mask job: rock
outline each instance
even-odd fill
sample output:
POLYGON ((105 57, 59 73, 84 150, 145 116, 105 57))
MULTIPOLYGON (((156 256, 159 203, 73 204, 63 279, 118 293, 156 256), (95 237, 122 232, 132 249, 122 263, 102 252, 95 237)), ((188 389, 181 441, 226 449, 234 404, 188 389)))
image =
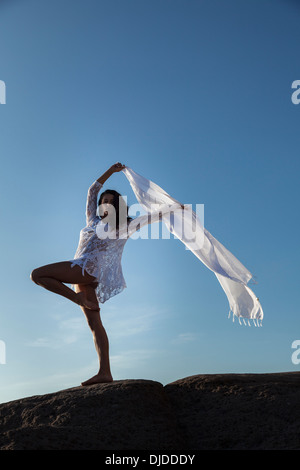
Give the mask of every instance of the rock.
POLYGON ((295 373, 198 375, 179 380, 166 386, 165 390, 170 399, 178 420, 178 424, 188 444, 188 449, 207 450, 245 449, 256 450, 300 449, 300 372, 295 373))
POLYGON ((145 380, 124 380, 106 384, 93 385, 88 387, 79 387, 45 395, 27 398, 0 405, 0 426, 1 440, 0 449, 25 450, 61 450, 142 449, 174 449, 181 445, 180 436, 176 430, 176 423, 168 400, 162 385, 157 382, 145 380))
POLYGON ((181 450, 261 449, 265 450, 278 449, 300 449, 300 403, 299 398, 300 372, 272 374, 238 374, 198 375, 178 380, 165 386, 155 381, 143 380, 122 380, 107 384, 100 384, 87 387, 78 387, 40 396, 35 396, 6 403, 0 405, 0 450, 138 450, 172 451, 181 450))

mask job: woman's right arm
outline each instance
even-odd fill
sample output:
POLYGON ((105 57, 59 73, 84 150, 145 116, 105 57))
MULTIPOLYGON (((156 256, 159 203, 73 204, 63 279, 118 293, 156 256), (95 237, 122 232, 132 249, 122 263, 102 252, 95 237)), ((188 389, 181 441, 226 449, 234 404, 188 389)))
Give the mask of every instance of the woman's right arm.
POLYGON ((102 176, 97 179, 98 182, 103 185, 105 182, 113 173, 118 172, 124 169, 125 167, 126 166, 118 162, 110 167, 102 176))
POLYGON ((91 224, 93 220, 97 213, 97 199, 98 193, 105 181, 114 173, 122 170, 125 166, 120 163, 116 163, 109 168, 105 173, 92 184, 88 190, 87 200, 86 205, 86 223, 87 225, 91 224))

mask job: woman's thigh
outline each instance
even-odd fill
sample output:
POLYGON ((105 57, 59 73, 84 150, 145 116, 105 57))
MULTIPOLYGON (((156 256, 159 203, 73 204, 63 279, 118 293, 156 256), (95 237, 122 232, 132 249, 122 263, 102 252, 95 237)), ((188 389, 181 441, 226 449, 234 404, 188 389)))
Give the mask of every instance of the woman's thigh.
POLYGON ((47 277, 54 278, 64 283, 75 284, 80 284, 85 285, 95 282, 95 277, 90 275, 85 271, 83 276, 82 272, 82 268, 78 265, 71 266, 72 263, 69 261, 63 261, 42 266, 33 270, 31 274, 31 280, 36 281, 42 277, 47 277))

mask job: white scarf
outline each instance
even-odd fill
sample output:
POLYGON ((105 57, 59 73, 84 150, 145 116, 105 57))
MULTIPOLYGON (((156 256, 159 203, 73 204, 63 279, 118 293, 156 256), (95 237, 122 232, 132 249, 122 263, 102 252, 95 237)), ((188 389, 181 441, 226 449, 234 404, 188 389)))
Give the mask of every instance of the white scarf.
POLYGON ((184 206, 173 198, 155 183, 134 172, 131 168, 126 167, 122 170, 127 178, 139 203, 151 216, 152 221, 162 220, 168 229, 211 270, 216 276, 227 296, 230 308, 229 315, 232 311, 233 317, 238 317, 240 324, 242 319, 246 325, 251 319, 255 326, 260 326, 263 318, 263 311, 259 300, 247 284, 253 276, 230 252, 207 231, 194 211, 188 205, 184 206), (170 217, 170 207, 172 207, 173 221, 170 217), (162 214, 161 218, 157 219, 158 212, 162 214), (182 230, 182 223, 184 219, 184 230, 182 230), (158 204, 161 209, 157 211, 158 204))

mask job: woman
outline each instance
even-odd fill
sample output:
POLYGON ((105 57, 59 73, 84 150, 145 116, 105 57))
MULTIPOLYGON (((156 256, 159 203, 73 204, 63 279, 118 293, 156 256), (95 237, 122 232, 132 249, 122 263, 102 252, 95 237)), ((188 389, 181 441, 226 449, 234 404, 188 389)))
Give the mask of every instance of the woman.
MULTIPOLYGON (((97 375, 82 383, 82 385, 89 385, 97 383, 114 381, 110 370, 109 351, 109 345, 106 332, 101 321, 99 303, 103 303, 111 297, 121 292, 126 286, 121 267, 121 259, 124 246, 129 236, 142 226, 150 222, 150 218, 146 216, 141 216, 134 219, 134 224, 129 224, 132 220, 128 215, 128 209, 123 198, 116 191, 108 190, 101 194, 97 212, 97 197, 99 191, 107 179, 114 173, 124 169, 125 165, 116 162, 106 172, 91 185, 88 191, 86 210, 86 227, 81 230, 79 244, 73 260, 66 261, 50 264, 34 269, 31 274, 31 279, 38 285, 67 298, 80 306, 86 317, 89 326, 92 332, 100 366, 97 375), (73 290, 64 284, 68 283, 72 285, 73 290)), ((157 217, 151 217, 151 222, 162 220, 159 213, 157 217)))
POLYGON ((121 259, 124 246, 128 238, 137 230, 147 224, 162 220, 170 232, 183 242, 190 251, 210 269, 214 272, 228 299, 233 318, 238 317, 239 321, 253 320, 254 326, 260 326, 263 318, 263 311, 258 298, 247 285, 253 275, 229 251, 204 228, 194 212, 177 201, 156 184, 136 173, 131 169, 120 163, 116 163, 91 185, 88 191, 86 214, 86 227, 81 230, 79 244, 74 259, 40 267, 32 271, 31 278, 36 284, 65 297, 79 305, 84 312, 93 335, 100 365, 98 374, 81 384, 88 385, 101 382, 109 382, 113 380, 110 368, 108 339, 100 318, 100 310, 99 305, 123 290, 126 286, 122 272, 121 259), (97 198, 99 190, 107 179, 114 173, 123 170, 140 204, 147 213, 134 219, 128 218, 128 208, 120 194, 112 190, 108 190, 101 194, 97 213, 97 198), (192 234, 194 222, 196 227, 196 232, 202 236, 189 239, 185 234, 192 234), (184 221, 187 232, 182 233, 181 228, 184 221), (64 283, 72 284, 73 290, 65 285, 64 283), (159 207, 153 210, 152 205, 159 207), (170 216, 173 212, 172 223, 170 216))

